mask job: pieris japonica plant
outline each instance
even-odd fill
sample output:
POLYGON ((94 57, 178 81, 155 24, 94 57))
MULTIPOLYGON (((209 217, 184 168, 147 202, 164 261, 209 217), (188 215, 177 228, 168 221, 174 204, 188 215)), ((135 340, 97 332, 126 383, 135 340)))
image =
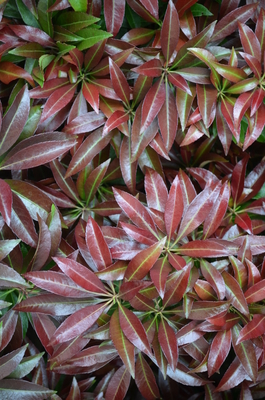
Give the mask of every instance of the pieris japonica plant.
POLYGON ((76 400, 183 399, 188 400, 263 399, 265 395, 265 107, 265 11, 261 2, 232 0, 201 1, 167 0, 3 0, 0 5, 0 366, 0 398, 31 400, 76 400))

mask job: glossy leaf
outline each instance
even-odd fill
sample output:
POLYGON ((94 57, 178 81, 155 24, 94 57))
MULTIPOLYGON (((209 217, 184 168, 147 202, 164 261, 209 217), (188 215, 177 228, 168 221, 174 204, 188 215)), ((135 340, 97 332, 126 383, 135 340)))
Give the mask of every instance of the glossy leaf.
POLYGON ((5 180, 0 179, 0 211, 3 218, 7 225, 10 225, 11 220, 12 204, 12 192, 9 185, 4 181, 5 180))
POLYGON ((91 218, 87 221, 86 230, 86 235, 85 237, 88 248, 95 264, 99 270, 105 269, 112 264, 112 259, 111 254, 102 232, 100 228, 96 222, 91 218))
POLYGON ((179 37, 179 23, 178 14, 175 7, 173 2, 169 1, 165 16, 163 22, 161 30, 161 46, 163 54, 167 63, 170 59, 177 45, 179 37))
POLYGON ((229 274, 225 271, 222 274, 226 287, 226 293, 227 291, 226 297, 230 300, 234 307, 238 309, 244 315, 248 316, 249 312, 247 304, 246 299, 237 281, 229 274))
POLYGON ((167 322, 162 319, 159 325, 158 334, 158 339, 161 347, 165 355, 172 370, 176 367, 178 359, 178 348, 177 341, 175 333, 173 329, 167 322))
POLYGON ((209 377, 219 370, 222 365, 227 357, 231 347, 232 339, 232 335, 231 330, 225 330, 218 332, 214 338, 211 344, 208 360, 208 375, 209 377))
POLYGON ((26 80, 33 88, 35 85, 34 80, 33 80, 31 75, 22 68, 8 61, 1 61, 0 64, 0 69, 1 77, 0 79, 2 83, 8 84, 14 80, 19 79, 21 78, 26 80))
POLYGON ((179 180, 178 176, 176 176, 171 186, 167 200, 165 206, 165 225, 169 241, 171 239, 177 229, 181 219, 183 212, 184 207, 182 195, 182 191, 179 180))
POLYGON ((256 355, 255 350, 253 343, 249 340, 245 340, 244 342, 237 343, 237 339, 239 334, 240 334, 239 326, 237 323, 232 329, 232 341, 234 350, 237 356, 240 360, 246 372, 251 378, 254 382, 255 382, 257 378, 258 368, 256 355))
POLYGON ((162 80, 163 79, 159 80, 151 87, 146 95, 142 105, 141 134, 145 131, 152 122, 160 110, 165 100, 166 93, 164 81, 162 80))
POLYGON ((145 399, 149 400, 153 400, 159 397, 160 397, 159 390, 157 386, 155 378, 151 368, 150 367, 140 352, 138 356, 136 363, 135 370, 135 381, 138 388, 141 393, 144 397, 145 399))

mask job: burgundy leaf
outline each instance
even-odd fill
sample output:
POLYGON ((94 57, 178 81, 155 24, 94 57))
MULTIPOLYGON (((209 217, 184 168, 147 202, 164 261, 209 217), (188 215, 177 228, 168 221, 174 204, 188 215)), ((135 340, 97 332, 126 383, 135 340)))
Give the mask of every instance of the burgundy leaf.
POLYGON ((147 167, 145 173, 145 182, 144 180, 148 207, 153 208, 160 211, 165 211, 165 207, 168 195, 167 188, 165 184, 163 179, 160 174, 152 169, 147 167))
POLYGON ((164 296, 163 303, 164 307, 165 307, 178 303, 182 298, 187 288, 189 280, 191 268, 192 268, 192 264, 190 263, 180 271, 177 271, 168 276, 166 287, 166 291, 164 296))
POLYGON ((131 379, 129 371, 127 370, 125 365, 124 365, 118 369, 113 376, 109 382, 105 395, 105 399, 108 400, 118 400, 124 398, 126 394, 129 387, 130 381, 131 379))
POLYGON ((83 82, 82 91, 83 95, 88 103, 90 104, 97 114, 98 112, 99 114, 99 92, 98 88, 94 85, 85 81, 83 82))
MULTIPOLYGON (((132 144, 129 138, 125 136, 124 135, 120 148, 120 157, 119 157, 121 173, 124 180, 128 188, 132 194, 135 194, 136 190, 136 179, 137 165, 137 161, 133 161, 132 156, 132 151, 131 153, 132 148, 132 144)), ((131 139, 132 141, 132 136, 131 139)))
POLYGON ((14 80, 19 79, 21 78, 26 80, 33 88, 35 85, 34 81, 31 75, 22 68, 8 61, 1 61, 0 64, 0 74, 1 76, 0 81, 4 83, 4 84, 8 84, 14 80))
POLYGON ((11 221, 12 203, 12 192, 9 185, 4 181, 5 180, 0 179, 0 211, 3 218, 7 225, 9 226, 11 221))
POLYGON ((44 399, 55 394, 55 391, 47 389, 46 387, 30 382, 20 379, 3 379, 0 383, 0 389, 5 397, 8 399, 13 398, 18 395, 21 400, 35 400, 36 398, 40 399, 44 399))
POLYGON ((228 272, 224 271, 222 274, 226 287, 226 295, 227 299, 229 299, 234 307, 238 309, 243 315, 248 316, 249 316, 249 312, 246 299, 238 283, 233 276, 228 273, 228 272))
POLYGON ((113 88, 122 101, 128 106, 129 106, 130 96, 130 88, 126 79, 126 78, 123 73, 115 62, 110 58, 109 57, 110 70, 110 74, 113 87, 113 88))
POLYGON ((104 124, 106 122, 106 118, 102 112, 101 112, 92 111, 85 114, 80 115, 75 118, 68 124, 64 127, 63 131, 70 134, 78 134, 87 133, 93 131, 104 124))
POLYGON ((55 114, 68 104, 72 99, 75 93, 76 88, 76 84, 69 84, 67 85, 54 91, 48 99, 46 103, 45 104, 42 114, 40 122, 44 122, 46 119, 55 114))
POLYGON ((254 32, 249 28, 246 24, 239 22, 238 25, 241 42, 243 46, 245 53, 247 53, 253 56, 254 57, 259 61, 261 61, 261 47, 258 39, 254 32))
POLYGON ((238 324, 232 328, 232 342, 234 350, 237 356, 241 362, 244 369, 251 379, 255 382, 257 378, 258 370, 257 358, 256 357, 255 348, 253 344, 250 340, 246 340, 243 342, 238 343, 238 339, 240 332, 241 326, 238 324))
POLYGON ((165 100, 166 94, 164 80, 160 79, 151 87, 146 95, 142 105, 142 110, 141 131, 142 134, 152 122, 157 115, 161 108, 165 100))
POLYGON ((248 160, 248 157, 244 157, 242 160, 237 163, 233 171, 231 182, 231 191, 235 204, 238 204, 241 195, 243 191, 245 177, 247 164, 248 160))
POLYGON ((182 191, 179 180, 178 176, 176 176, 173 182, 172 182, 167 201, 165 207, 165 225, 169 241, 171 239, 177 229, 181 219, 183 212, 184 206, 183 202, 182 191))
POLYGON ((166 257, 157 260, 154 265, 151 269, 150 272, 150 276, 159 293, 160 296, 163 300, 165 291, 166 283, 167 278, 172 269, 166 257))
POLYGON ((175 332, 171 326, 162 318, 160 324, 159 323, 158 335, 158 339, 161 347, 166 357, 171 368, 173 369, 176 367, 178 360, 178 348, 176 336, 175 332))
POLYGON ((214 289, 218 296, 218 300, 223 300, 225 296, 225 284, 222 276, 220 272, 210 263, 205 260, 201 260, 201 265, 200 263, 201 271, 204 277, 211 285, 214 289))
POLYGON ((214 373, 218 371, 224 362, 230 350, 232 341, 232 337, 231 330, 224 330, 219 332, 215 335, 215 336, 211 344, 210 350, 208 358, 208 377, 212 376, 214 373))
POLYGON ((52 346, 49 345, 50 340, 56 329, 56 327, 49 317, 47 315, 39 313, 32 313, 31 315, 34 326, 36 333, 45 349, 48 353, 50 355, 52 354, 54 350, 52 346))
POLYGON ((151 368, 148 364, 140 352, 138 356, 136 363, 135 370, 135 381, 137 386, 139 390, 146 400, 154 400, 160 397, 160 395, 153 372, 151 368))
POLYGON ((124 18, 125 8, 125 2, 124 0, 120 1, 114 0, 107 0, 104 4, 104 13, 107 31, 113 34, 114 38, 116 36, 120 29, 124 18))
POLYGON ((86 229, 86 235, 85 237, 87 246, 95 264, 97 266, 98 270, 102 270, 106 268, 112 264, 112 259, 111 254, 102 232, 100 228, 96 222, 90 217, 87 222, 86 229))
POLYGON ((167 63, 168 63, 177 45, 179 37, 179 23, 178 14, 173 2, 170 0, 168 4, 166 12, 164 18, 161 30, 161 46, 163 54, 167 63))
POLYGON ((166 94, 164 103, 158 114, 158 121, 161 133, 166 150, 169 152, 173 144, 176 134, 178 122, 178 116, 176 107, 175 98, 171 89, 166 82, 165 88, 166 94))

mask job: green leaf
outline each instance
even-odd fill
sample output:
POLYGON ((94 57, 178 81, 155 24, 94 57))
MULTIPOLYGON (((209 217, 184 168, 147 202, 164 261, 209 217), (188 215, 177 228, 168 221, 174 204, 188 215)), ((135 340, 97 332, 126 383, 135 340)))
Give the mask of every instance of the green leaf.
POLYGON ((53 33, 52 16, 52 12, 48 12, 49 7, 53 4, 53 0, 39 0, 37 8, 38 12, 38 19, 41 26, 43 30, 44 31, 51 37, 53 37, 53 33))
POLYGON ((64 12, 66 13, 60 14, 60 15, 56 21, 56 24, 69 30, 72 32, 76 32, 93 24, 99 21, 99 18, 97 18, 91 15, 85 14, 87 13, 77 12, 64 12))
POLYGON ((84 38, 84 40, 76 47, 81 51, 91 47, 95 44, 101 41, 110 37, 112 37, 112 34, 98 29, 92 28, 88 28, 81 30, 77 33, 79 36, 84 38))
POLYGON ((23 1, 21 0, 16 0, 17 7, 21 16, 21 17, 25 24, 31 26, 41 29, 41 28, 36 18, 35 17, 25 5, 23 1))
POLYGON ((194 17, 205 16, 211 16, 213 15, 206 7, 201 4, 195 3, 197 4, 192 5, 190 9, 194 17))
POLYGON ((69 0, 69 2, 75 11, 86 12, 87 10, 87 0, 69 0))

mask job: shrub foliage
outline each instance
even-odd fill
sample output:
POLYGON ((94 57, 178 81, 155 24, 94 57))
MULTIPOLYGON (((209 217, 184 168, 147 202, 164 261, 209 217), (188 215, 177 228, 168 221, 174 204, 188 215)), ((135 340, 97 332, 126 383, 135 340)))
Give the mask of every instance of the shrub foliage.
POLYGON ((265 145, 264 65, 265 55, 265 10, 262 2, 170 0, 2 0, 0 6, 0 383, 0 398, 33 400, 140 399, 180 399, 260 399, 265 397, 265 145))

